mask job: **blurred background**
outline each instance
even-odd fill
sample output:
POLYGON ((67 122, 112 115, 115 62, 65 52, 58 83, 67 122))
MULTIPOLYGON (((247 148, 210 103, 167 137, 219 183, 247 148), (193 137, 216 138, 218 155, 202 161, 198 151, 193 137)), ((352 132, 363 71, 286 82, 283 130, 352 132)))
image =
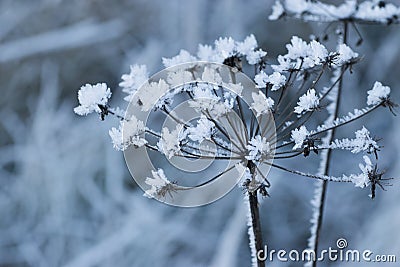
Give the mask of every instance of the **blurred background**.
MULTIPOLYGON (((243 195, 240 189, 235 189, 219 201, 201 208, 174 208, 144 197, 130 176, 121 153, 113 150, 107 130, 118 123, 110 119, 101 123, 96 115, 80 118, 72 112, 77 103, 77 90, 85 83, 107 82, 113 90, 112 104, 122 105, 118 84, 123 73, 128 73, 130 63, 146 64, 152 74, 162 69, 161 58, 174 56, 183 48, 194 54, 199 43, 210 44, 218 37, 231 36, 239 41, 253 32, 262 48, 268 52, 269 62, 286 51, 285 45, 294 34, 306 39, 312 34, 321 35, 326 25, 309 24, 291 20, 268 22, 272 0, 219 0, 166 1, 124 0, 69 0, 0 0, 0 266, 250 266, 250 260, 243 195)), ((400 184, 395 180, 387 192, 378 191, 376 200, 370 200, 368 190, 361 190, 347 184, 330 184, 320 248, 334 247, 338 238, 346 238, 351 249, 368 249, 381 254, 395 254, 400 262, 400 236, 398 228, 400 221, 400 184)), ((260 208, 265 242, 272 249, 305 249, 309 234, 313 181, 272 170, 270 198, 264 200, 260 208)), ((356 49, 357 35, 352 30, 350 45, 365 58, 345 80, 345 96, 341 106, 343 113, 364 105, 367 91, 377 79, 392 87, 392 98, 399 103, 400 26, 358 26, 365 42, 356 49)), ((385 110, 380 110, 339 134, 353 136, 351 129, 359 129, 365 124, 372 134, 381 138, 384 148, 379 157, 380 166, 386 168, 388 176, 400 178, 399 148, 400 125, 398 119, 385 110)), ((357 172, 359 159, 348 153, 334 156, 334 173, 357 172)), ((307 164, 316 171, 318 157, 292 161, 293 166, 307 164)), ((364 264, 324 263, 319 266, 364 266, 364 264)), ((275 261, 268 266, 301 266, 301 263, 282 263, 275 261)))

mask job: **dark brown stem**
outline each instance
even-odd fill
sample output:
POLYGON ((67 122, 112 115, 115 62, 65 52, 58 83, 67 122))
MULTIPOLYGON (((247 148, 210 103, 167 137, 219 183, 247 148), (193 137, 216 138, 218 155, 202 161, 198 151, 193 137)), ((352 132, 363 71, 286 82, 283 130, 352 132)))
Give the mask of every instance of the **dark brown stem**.
MULTIPOLYGON (((263 249, 262 233, 261 228, 261 224, 259 212, 259 206, 257 194, 257 190, 253 192, 248 191, 250 208, 252 223, 252 228, 253 230, 255 247, 256 251, 256 255, 252 255, 257 257, 257 265, 259 267, 265 267, 265 262, 259 259, 257 256, 257 253, 263 249)), ((250 172, 254 180, 256 173, 256 165, 251 161, 249 161, 247 166, 250 170, 250 172)), ((266 251, 263 252, 266 253, 266 251)))

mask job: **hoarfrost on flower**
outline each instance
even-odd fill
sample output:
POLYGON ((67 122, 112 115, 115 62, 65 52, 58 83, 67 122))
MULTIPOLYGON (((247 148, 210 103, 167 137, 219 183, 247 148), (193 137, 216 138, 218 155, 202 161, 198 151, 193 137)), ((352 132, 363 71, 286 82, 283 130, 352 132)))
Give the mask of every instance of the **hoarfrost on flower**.
POLYGON ((113 127, 109 130, 109 134, 112 140, 113 146, 116 149, 121 151, 125 150, 132 145, 136 147, 141 147, 148 143, 143 137, 139 136, 145 132, 145 126, 143 122, 139 120, 133 115, 129 120, 125 120, 121 121, 118 129, 113 127))
POLYGON ((222 61, 218 62, 216 57, 214 49, 209 45, 203 45, 199 44, 198 48, 197 57, 202 61, 213 62, 222 63, 222 61))
POLYGON ((220 97, 215 95, 212 91, 213 89, 213 85, 201 83, 194 87, 192 91, 193 95, 193 99, 188 102, 189 105, 199 111, 204 111, 209 113, 212 117, 216 119, 224 115, 232 110, 233 106, 232 101, 228 101, 228 99, 224 102, 220 101, 220 97))
POLYGON ((364 126, 363 128, 355 132, 356 137, 353 139, 347 139, 349 138, 341 139, 337 139, 328 147, 334 149, 339 148, 344 149, 351 150, 352 153, 358 153, 364 151, 365 151, 369 153, 375 153, 378 149, 379 151, 379 146, 376 141, 372 138, 371 139, 370 133, 364 126))
POLYGON ((171 158, 180 151, 181 147, 180 146, 181 141, 186 137, 186 131, 183 130, 183 125, 179 124, 178 124, 174 130, 170 131, 168 128, 164 127, 162 130, 161 137, 158 143, 157 144, 159 151, 165 155, 170 159, 171 158))
POLYGON ((367 92, 368 93, 367 102, 368 105, 376 105, 387 99, 390 93, 390 87, 386 86, 383 86, 381 82, 376 81, 372 89, 367 92))
POLYGON ((309 45, 304 41, 300 38, 296 36, 293 36, 291 40, 291 43, 286 45, 287 51, 288 49, 287 57, 291 59, 305 58, 308 56, 309 52, 309 45))
POLYGON ((251 160, 258 161, 266 157, 271 151, 270 143, 267 141, 266 137, 262 137, 259 135, 257 135, 250 140, 248 145, 246 147, 248 151, 248 155, 244 157, 246 157, 246 159, 251 160))
POLYGON ((196 127, 192 127, 188 128, 188 137, 194 141, 201 142, 205 139, 210 139, 215 130, 215 125, 212 121, 208 120, 206 116, 202 115, 201 116, 197 123, 196 127))
POLYGON ((315 89, 312 89, 308 90, 306 94, 305 94, 300 97, 294 112, 298 114, 300 114, 304 112, 311 111, 318 107, 319 103, 319 98, 316 94, 316 93, 315 89))
POLYGON ((74 108, 75 113, 82 116, 87 115, 93 112, 99 113, 103 112, 99 106, 106 106, 108 101, 111 96, 111 92, 105 83, 98 83, 95 85, 87 84, 82 86, 78 92, 78 100, 80 105, 74 108))
POLYGON ((215 41, 215 47, 216 53, 222 58, 222 62, 225 59, 235 55, 236 53, 236 44, 234 40, 230 37, 225 37, 227 38, 219 38, 219 39, 215 41))
POLYGON ((143 86, 138 94, 134 95, 139 98, 142 104, 142 107, 141 107, 143 111, 148 111, 152 109, 154 107, 160 107, 165 104, 162 100, 162 96, 169 90, 169 85, 162 79, 160 79, 159 82, 153 82, 149 84, 148 83, 143 86))
POLYGON ((294 147, 293 145, 293 150, 295 150, 301 148, 302 148, 304 142, 308 137, 310 133, 305 126, 301 126, 300 128, 292 130, 291 133, 291 138, 295 143, 294 147))
POLYGON ((261 49, 257 50, 256 49, 258 45, 255 37, 252 33, 251 35, 247 36, 243 42, 238 42, 237 45, 237 51, 242 55, 246 56, 246 59, 250 65, 258 64, 261 60, 267 53, 261 49))
POLYGON ((256 112, 256 116, 258 117, 264 114, 268 113, 274 104, 274 100, 272 98, 268 97, 268 98, 260 91, 257 93, 253 92, 252 95, 253 103, 252 103, 250 108, 256 112))
POLYGON ((272 84, 272 86, 271 90, 274 91, 278 90, 279 89, 285 85, 286 81, 286 77, 280 73, 279 72, 275 72, 273 73, 267 77, 266 81, 268 82, 266 83, 272 84))
POLYGON ((255 81, 257 89, 258 88, 265 88, 266 86, 266 81, 268 77, 268 76, 264 71, 260 71, 259 73, 255 75, 254 81, 255 81))
POLYGON ((365 1, 360 3, 356 12, 355 16, 357 19, 361 19, 369 21, 375 21, 383 23, 387 23, 391 20, 397 20, 400 16, 400 8, 395 6, 391 3, 380 1, 365 1))
POLYGON ((144 65, 139 65, 135 64, 130 66, 130 73, 128 74, 123 74, 121 78, 122 78, 122 80, 119 84, 120 87, 122 87, 122 91, 129 95, 125 98, 126 102, 131 100, 133 95, 143 84, 147 82, 148 78, 148 74, 147 67, 144 65))
POLYGON ((164 65, 166 68, 174 66, 180 64, 187 63, 191 63, 197 61, 197 58, 193 56, 187 51, 183 49, 182 49, 178 55, 171 58, 162 58, 162 61, 164 65))
POLYGON ((340 44, 338 48, 338 55, 336 59, 336 63, 339 65, 341 65, 348 62, 357 57, 358 57, 358 53, 354 52, 350 47, 345 44, 340 44))
POLYGON ((145 181, 147 185, 151 186, 151 188, 145 191, 144 196, 151 198, 163 197, 168 193, 170 194, 175 191, 174 186, 174 184, 169 181, 165 175, 163 170, 161 169, 156 170, 158 171, 152 171, 152 176, 154 177, 147 177, 145 181))
POLYGON ((350 174, 350 178, 357 188, 358 187, 363 188, 369 185, 370 182, 369 177, 369 173, 372 172, 373 168, 373 165, 369 157, 368 156, 364 156, 363 159, 364 159, 365 165, 364 166, 361 162, 359 165, 359 169, 360 168, 362 172, 361 174, 351 175, 350 174))
POLYGON ((167 82, 173 87, 183 85, 192 81, 193 80, 193 76, 191 72, 184 70, 178 70, 176 71, 172 71, 168 73, 167 82))

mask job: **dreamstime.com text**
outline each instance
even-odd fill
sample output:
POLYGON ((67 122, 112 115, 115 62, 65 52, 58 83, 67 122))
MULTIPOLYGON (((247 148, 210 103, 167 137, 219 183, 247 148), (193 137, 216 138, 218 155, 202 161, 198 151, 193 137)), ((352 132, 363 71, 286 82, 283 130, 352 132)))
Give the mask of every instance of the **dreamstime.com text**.
POLYGON ((347 249, 348 244, 346 239, 342 238, 339 238, 336 243, 336 248, 329 247, 328 249, 324 249, 320 251, 317 255, 313 250, 309 249, 303 250, 304 251, 292 250, 288 251, 283 249, 279 250, 269 250, 267 245, 264 246, 264 249, 257 251, 257 258, 262 261, 271 261, 277 260, 282 262, 286 262, 290 261, 295 262, 304 261, 302 262, 313 261, 321 261, 328 260, 334 262, 367 262, 392 263, 397 261, 396 255, 390 254, 374 254, 374 252, 368 249, 364 250, 351 249, 347 249))

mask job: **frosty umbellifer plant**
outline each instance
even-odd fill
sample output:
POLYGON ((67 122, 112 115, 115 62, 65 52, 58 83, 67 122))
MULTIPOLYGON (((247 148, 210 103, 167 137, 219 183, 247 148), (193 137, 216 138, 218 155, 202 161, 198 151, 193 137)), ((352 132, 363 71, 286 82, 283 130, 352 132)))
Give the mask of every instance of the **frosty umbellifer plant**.
MULTIPOLYGON (((269 196, 268 189, 271 185, 268 178, 268 172, 271 167, 294 174, 318 180, 349 183, 361 188, 370 187, 370 197, 375 198, 377 186, 384 190, 390 178, 385 178, 377 166, 377 154, 381 147, 364 126, 348 138, 334 139, 334 131, 363 117, 382 107, 394 113, 395 104, 390 98, 390 88, 379 82, 374 82, 364 96, 366 105, 339 116, 338 105, 344 74, 361 61, 361 57, 346 44, 348 22, 341 20, 337 33, 339 42, 336 50, 330 51, 316 39, 307 42, 294 35, 287 47, 287 54, 278 56, 276 63, 267 64, 265 51, 259 48, 255 38, 252 34, 240 42, 227 38, 221 38, 215 41, 214 46, 200 45, 196 57, 183 49, 173 58, 163 58, 164 70, 150 77, 144 65, 131 65, 130 73, 122 76, 121 88, 129 105, 125 111, 107 105, 112 92, 105 83, 83 85, 78 94, 79 105, 74 111, 79 115, 87 115, 94 112, 99 114, 102 120, 111 114, 120 120, 118 128, 113 128, 109 131, 114 147, 123 151, 130 171, 147 196, 176 206, 198 206, 218 199, 237 184, 245 190, 245 201, 249 208, 249 234, 253 265, 264 266, 264 262, 257 255, 263 247, 259 214, 259 196, 269 196), (362 154, 358 173, 334 175, 328 174, 330 152, 335 149, 346 150, 354 154, 362 154), (312 158, 312 153, 321 157, 321 168, 316 174, 285 166, 284 160, 300 157, 312 158), (201 173, 189 186, 188 180, 189 173, 201 173), (251 69, 255 69, 251 79, 243 73, 251 69)), ((278 1, 274 6, 273 19, 289 14, 278 1)), ((316 5, 316 1, 304 1, 309 4, 316 5)), ((299 14, 303 14, 312 15, 303 10, 299 14)))

